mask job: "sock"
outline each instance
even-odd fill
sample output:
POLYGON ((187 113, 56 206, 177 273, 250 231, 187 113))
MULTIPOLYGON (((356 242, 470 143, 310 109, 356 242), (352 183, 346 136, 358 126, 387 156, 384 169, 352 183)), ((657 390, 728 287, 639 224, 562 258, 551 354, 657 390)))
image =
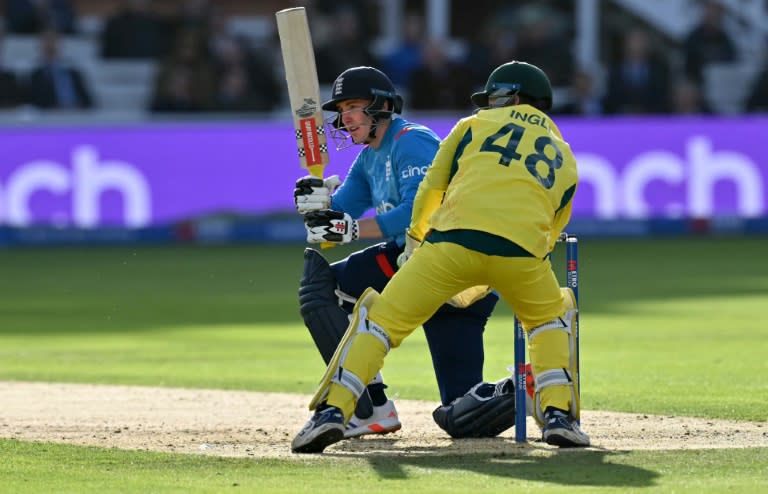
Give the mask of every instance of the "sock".
POLYGON ((388 399, 384 391, 384 389, 388 387, 383 383, 375 383, 367 385, 367 387, 373 406, 383 406, 388 400, 388 399))

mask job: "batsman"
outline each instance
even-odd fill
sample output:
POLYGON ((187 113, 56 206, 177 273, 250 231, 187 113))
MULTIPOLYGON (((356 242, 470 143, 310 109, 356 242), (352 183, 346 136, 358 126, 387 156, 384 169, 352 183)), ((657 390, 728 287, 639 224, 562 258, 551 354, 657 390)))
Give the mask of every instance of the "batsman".
MULTIPOLYGON (((307 176, 297 180, 294 193, 296 208, 303 214, 309 243, 347 244, 362 239, 381 239, 385 241, 360 250, 331 265, 319 251, 309 248, 304 251, 304 268, 299 290, 300 311, 306 326, 326 363, 330 362, 346 330, 355 303, 369 286, 382 291, 398 269, 397 261, 405 246, 405 232, 410 221, 415 194, 433 159, 440 141, 431 129, 396 116, 402 111, 403 101, 388 77, 374 67, 352 67, 340 74, 332 86, 331 96, 321 107, 333 114, 326 126, 339 149, 360 145, 362 149, 354 160, 343 183, 335 176, 324 179, 307 176), (364 212, 375 209, 375 215, 360 219, 364 212)), ((431 355, 442 404, 432 413, 436 423, 453 437, 493 437, 515 424, 513 379, 508 378, 495 383, 483 383, 483 331, 499 297, 484 286, 443 301, 422 321, 431 355)), ((382 376, 378 370, 362 381, 349 374, 344 384, 353 389, 357 399, 342 427, 344 437, 387 433, 399 430, 401 426, 394 403, 387 397, 382 376)))
POLYGON ((418 188, 399 270, 380 294, 373 287, 366 290, 356 303, 349 326, 309 407, 316 411, 292 442, 292 451, 302 453, 320 452, 340 439, 366 384, 379 372, 389 351, 397 347, 415 328, 432 317, 446 301, 457 294, 477 286, 493 286, 518 317, 528 335, 530 357, 535 381, 534 412, 545 442, 562 447, 588 446, 589 438, 579 427, 580 406, 575 364, 574 323, 577 311, 572 291, 560 288, 548 256, 569 219, 577 183, 577 169, 572 150, 546 112, 552 107, 552 89, 546 74, 534 65, 515 61, 497 67, 490 75, 484 91, 473 94, 471 99, 480 109, 475 114, 459 121, 441 144, 432 164, 418 188))

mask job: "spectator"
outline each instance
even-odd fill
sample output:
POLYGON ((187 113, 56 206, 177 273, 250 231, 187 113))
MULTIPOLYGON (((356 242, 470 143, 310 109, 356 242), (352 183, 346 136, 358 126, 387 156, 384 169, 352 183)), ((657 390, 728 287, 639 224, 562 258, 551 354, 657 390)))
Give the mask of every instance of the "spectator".
POLYGON ((381 3, 381 0, 305 0, 311 16, 315 13, 324 17, 334 17, 341 12, 355 17, 356 28, 362 41, 368 46, 373 38, 379 21, 372 13, 377 11, 381 3))
POLYGON ((760 75, 756 79, 753 85, 746 102, 746 110, 749 112, 753 112, 768 113, 768 64, 766 64, 760 75))
POLYGON ((559 13, 552 8, 544 4, 531 3, 520 8, 517 32, 516 50, 522 60, 537 66, 547 73, 553 86, 565 86, 569 84, 573 71, 573 58, 570 48, 572 44, 570 37, 566 35, 565 24, 559 13))
POLYGON ((667 112, 665 96, 669 94, 668 70, 665 64, 656 58, 652 52, 648 33, 640 28, 629 31, 623 41, 623 53, 620 61, 611 67, 608 78, 607 89, 603 103, 605 112, 609 114, 654 113, 663 113, 667 112))
POLYGON ((700 84, 703 80, 703 70, 706 65, 717 62, 734 62, 737 57, 734 45, 723 25, 724 9, 718 0, 707 0, 703 6, 702 19, 687 36, 684 43, 684 55, 685 71, 688 77, 700 84))
POLYGON ((198 28, 188 27, 178 32, 171 52, 162 62, 157 73, 150 110, 156 112, 197 112, 206 111, 211 109, 215 88, 215 77, 214 66, 209 56, 204 32, 198 28))
POLYGON ((557 107, 555 113, 566 115, 598 115, 603 113, 602 102, 595 86, 595 80, 592 72, 584 69, 579 69, 573 76, 570 91, 570 97, 566 103, 557 107))
POLYGON ((338 7, 331 16, 325 16, 317 21, 323 32, 315 52, 319 83, 328 84, 333 82, 338 74, 350 67, 361 66, 375 66, 379 64, 370 51, 367 36, 355 10, 347 7, 338 7))
POLYGON ((0 108, 12 108, 18 106, 22 101, 18 80, 15 73, 4 68, 0 67, 0 108))
POLYGON ((496 67, 517 58, 517 39, 515 35, 515 29, 506 24, 493 15, 488 19, 483 21, 484 28, 474 31, 469 42, 468 52, 465 58, 467 66, 470 68, 473 85, 478 89, 484 86, 488 76, 496 67))
MULTIPOLYGON (((213 9, 211 13, 212 17, 208 19, 208 23, 204 27, 206 33, 207 43, 207 48, 212 58, 217 61, 227 58, 232 49, 233 42, 240 42, 240 40, 235 41, 235 36, 230 27, 230 23, 231 17, 223 12, 219 9, 213 9)), ((279 51, 278 47, 274 48, 279 51)))
POLYGON ((214 10, 210 0, 184 0, 181 5, 179 12, 175 19, 180 29, 191 28, 205 30, 209 29, 209 22, 214 16, 214 10))
MULTIPOLYGON (((10 108, 19 105, 22 101, 21 89, 16 74, 12 71, 4 68, 0 65, 0 108, 10 108)), ((4 35, 1 27, 0 30, 0 43, 4 35)))
POLYGON ((76 30, 76 16, 75 11, 70 0, 6 0, 6 10, 5 14, 7 30, 12 33, 19 34, 35 34, 50 29, 66 34, 74 34, 76 30))
POLYGON ((30 72, 24 83, 25 98, 28 103, 34 106, 45 109, 83 109, 93 107, 93 102, 89 89, 80 70, 60 58, 58 32, 47 30, 40 34, 40 43, 41 63, 30 72))
POLYGON ((422 61, 421 56, 425 30, 424 19, 420 13, 414 12, 410 12, 405 15, 402 28, 403 38, 398 46, 382 60, 383 72, 389 75, 391 80, 395 86, 403 87, 407 85, 413 70, 420 65, 422 61))
POLYGON ((412 72, 408 86, 408 91, 411 107, 416 110, 469 110, 472 105, 467 95, 473 92, 474 87, 470 71, 464 64, 451 61, 445 52, 442 40, 433 39, 426 42, 423 46, 421 59, 423 63, 412 72))
POLYGON ((220 39, 218 45, 217 74, 219 75, 217 83, 214 106, 215 111, 264 112, 270 111, 280 102, 282 86, 273 69, 273 62, 264 56, 258 55, 249 49, 249 44, 244 38, 231 37, 220 39))
POLYGON ((695 81, 685 78, 680 78, 672 85, 670 101, 673 114, 682 115, 711 114, 712 112, 705 100, 702 93, 701 88, 695 81))
POLYGON ((174 70, 166 70, 157 78, 153 95, 150 107, 150 111, 158 113, 189 113, 200 112, 208 109, 206 105, 197 98, 195 88, 195 82, 189 70, 182 68, 177 68, 174 70))
POLYGON ((105 58, 124 59, 154 59, 160 55, 163 44, 162 28, 160 22, 149 10, 149 0, 121 0, 118 5, 118 10, 106 19, 104 29, 101 35, 101 56, 105 58))

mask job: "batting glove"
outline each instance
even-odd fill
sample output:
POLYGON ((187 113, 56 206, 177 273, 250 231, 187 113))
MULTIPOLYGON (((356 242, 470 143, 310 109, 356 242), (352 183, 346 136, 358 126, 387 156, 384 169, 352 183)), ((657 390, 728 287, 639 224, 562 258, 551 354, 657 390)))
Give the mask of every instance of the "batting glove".
POLYGON ((325 179, 309 176, 303 177, 296 181, 294 192, 295 205, 297 210, 301 213, 326 209, 330 206, 331 196, 341 183, 340 179, 337 175, 333 175, 325 179))
POLYGON ((358 239, 359 235, 359 228, 357 220, 352 219, 348 214, 342 212, 325 209, 324 210, 312 211, 307 212, 304 216, 304 220, 307 233, 307 243, 314 243, 330 242, 338 244, 346 244, 358 239))
POLYGON ((403 252, 398 256, 397 260, 397 264, 398 268, 402 266, 413 254, 417 250, 421 243, 421 242, 411 235, 409 231, 406 231, 405 242, 405 247, 403 252))

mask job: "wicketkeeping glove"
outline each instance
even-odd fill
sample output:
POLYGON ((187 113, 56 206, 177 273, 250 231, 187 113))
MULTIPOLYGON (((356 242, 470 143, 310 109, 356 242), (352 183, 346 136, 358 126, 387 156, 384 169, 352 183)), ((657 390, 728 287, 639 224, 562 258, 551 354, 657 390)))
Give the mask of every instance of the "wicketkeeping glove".
POLYGON ((357 220, 352 219, 348 214, 332 210, 325 209, 317 211, 310 211, 304 214, 304 220, 307 233, 307 243, 314 243, 331 242, 339 244, 345 244, 358 239, 359 235, 359 229, 357 220))
POLYGON ((325 179, 309 176, 302 177, 296 181, 294 195, 296 209, 301 213, 326 209, 330 206, 331 196, 341 183, 340 179, 337 175, 333 175, 325 179))

